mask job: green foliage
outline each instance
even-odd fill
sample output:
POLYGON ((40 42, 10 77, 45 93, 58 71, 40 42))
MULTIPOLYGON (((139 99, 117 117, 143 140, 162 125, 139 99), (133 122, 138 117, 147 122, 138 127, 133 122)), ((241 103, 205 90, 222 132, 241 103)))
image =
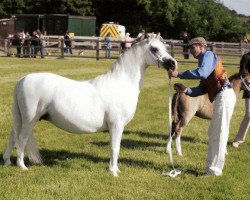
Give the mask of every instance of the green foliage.
MULTIPOLYGON (((128 32, 130 32, 132 36, 136 37, 138 33, 142 28, 149 32, 160 32, 164 38, 180 39, 179 34, 184 31, 187 31, 191 37, 202 36, 209 40, 230 42, 238 42, 243 34, 249 30, 249 21, 243 23, 239 20, 235 11, 231 11, 225 7, 223 5, 220 0, 141 0, 35 0, 3 0, 0 4, 0 17, 6 17, 15 14, 59 14, 82 15, 93 15, 97 17, 97 31, 100 30, 102 23, 110 21, 117 22, 126 26, 128 32)), ((99 36, 99 31, 97 33, 99 36)))

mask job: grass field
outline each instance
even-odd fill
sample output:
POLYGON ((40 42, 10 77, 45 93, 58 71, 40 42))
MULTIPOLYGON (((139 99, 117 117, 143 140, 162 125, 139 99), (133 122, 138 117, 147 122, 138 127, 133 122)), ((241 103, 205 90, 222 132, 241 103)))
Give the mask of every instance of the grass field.
MULTIPOLYGON (((204 177, 200 176, 204 171, 207 152, 207 132, 209 121, 194 118, 184 131, 182 139, 183 157, 178 157, 173 150, 175 165, 182 170, 182 174, 175 179, 161 176, 162 172, 168 172, 171 168, 168 156, 165 152, 165 145, 168 133, 168 97, 167 93, 168 81, 165 71, 156 67, 151 67, 146 71, 144 86, 141 92, 136 114, 132 120, 125 129, 121 145, 119 167, 122 172, 118 178, 113 177, 108 171, 109 157, 109 134, 103 132, 92 134, 71 134, 61 130, 44 121, 37 124, 34 131, 44 163, 40 166, 32 165, 27 161, 29 171, 22 171, 15 166, 16 152, 12 155, 13 166, 4 166, 1 158, 0 170, 0 199, 12 200, 17 199, 27 200, 74 199, 148 199, 207 199, 211 200, 232 199, 249 199, 250 191, 250 134, 245 143, 238 149, 233 148, 230 143, 235 136, 244 113, 244 102, 240 93, 231 123, 228 153, 222 177, 204 177)), ((0 153, 1 157, 6 146, 11 128, 11 109, 13 88, 17 80, 28 73, 35 72, 47 71, 78 80, 89 79, 105 72, 112 64, 113 60, 78 59, 74 58, 58 59, 52 58, 36 59, 0 58, 0 153)), ((239 69, 227 67, 228 75, 234 74, 239 69)), ((188 85, 197 85, 199 81, 181 81, 188 85)), ((181 64, 180 69, 190 69, 189 65, 181 64)), ((176 79, 172 83, 180 81, 176 79)))

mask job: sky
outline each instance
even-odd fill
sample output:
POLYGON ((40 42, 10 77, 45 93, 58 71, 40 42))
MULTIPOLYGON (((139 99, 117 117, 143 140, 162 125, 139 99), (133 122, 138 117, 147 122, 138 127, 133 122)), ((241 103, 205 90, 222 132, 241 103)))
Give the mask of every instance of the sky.
POLYGON ((250 0, 221 0, 222 4, 227 7, 231 10, 235 10, 238 14, 243 14, 247 16, 250 16, 250 0))

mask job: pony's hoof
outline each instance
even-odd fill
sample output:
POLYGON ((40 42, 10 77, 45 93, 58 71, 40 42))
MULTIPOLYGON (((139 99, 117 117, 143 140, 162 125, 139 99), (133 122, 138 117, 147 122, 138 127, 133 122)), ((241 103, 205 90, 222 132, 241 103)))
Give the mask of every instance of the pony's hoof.
POLYGON ((242 145, 243 141, 236 141, 238 142, 233 142, 232 145, 236 148, 238 148, 241 143, 242 145))
POLYGON ((114 177, 118 177, 119 175, 118 176, 118 172, 114 171, 111 171, 111 173, 114 177))
POLYGON ((117 168, 116 170, 110 170, 111 174, 115 177, 118 177, 120 175, 118 174, 122 172, 117 168))
POLYGON ((9 166, 11 165, 11 163, 10 159, 4 159, 4 165, 9 166))
POLYGON ((29 170, 28 169, 25 165, 18 162, 17 165, 17 166, 21 168, 21 170, 25 171, 29 170))
POLYGON ((23 166, 22 165, 21 170, 26 171, 29 169, 25 166, 23 166))
POLYGON ((183 154, 181 153, 177 153, 177 155, 183 157, 183 154))

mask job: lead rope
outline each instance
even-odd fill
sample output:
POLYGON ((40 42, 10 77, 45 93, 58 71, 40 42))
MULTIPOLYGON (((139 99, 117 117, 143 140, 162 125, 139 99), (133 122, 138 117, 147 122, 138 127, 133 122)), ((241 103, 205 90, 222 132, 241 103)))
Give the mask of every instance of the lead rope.
POLYGON ((173 178, 174 178, 180 174, 181 174, 181 171, 179 169, 175 169, 174 164, 174 162, 172 152, 172 133, 171 135, 172 131, 172 101, 171 86, 172 88, 171 83, 171 78, 169 78, 168 92, 169 100, 169 130, 170 146, 170 148, 168 150, 170 162, 172 166, 172 170, 169 172, 161 174, 164 176, 169 176, 173 178))

